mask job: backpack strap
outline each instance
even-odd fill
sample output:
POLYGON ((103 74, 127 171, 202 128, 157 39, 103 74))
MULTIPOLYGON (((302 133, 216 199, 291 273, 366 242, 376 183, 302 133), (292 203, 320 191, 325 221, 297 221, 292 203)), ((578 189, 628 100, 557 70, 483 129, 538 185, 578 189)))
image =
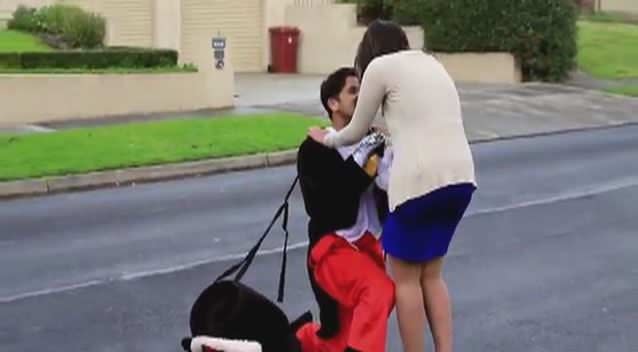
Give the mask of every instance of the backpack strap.
POLYGON ((282 228, 285 236, 282 257, 282 261, 279 282, 277 302, 283 302, 284 295, 285 279, 287 260, 287 250, 289 235, 288 228, 289 206, 289 200, 299 179, 297 175, 285 196, 283 204, 278 209, 270 223, 255 245, 251 249, 246 256, 239 262, 233 265, 219 276, 214 282, 218 282, 225 279, 235 273, 234 281, 240 281, 243 277, 255 258, 258 251, 265 239, 278 219, 283 215, 282 228))

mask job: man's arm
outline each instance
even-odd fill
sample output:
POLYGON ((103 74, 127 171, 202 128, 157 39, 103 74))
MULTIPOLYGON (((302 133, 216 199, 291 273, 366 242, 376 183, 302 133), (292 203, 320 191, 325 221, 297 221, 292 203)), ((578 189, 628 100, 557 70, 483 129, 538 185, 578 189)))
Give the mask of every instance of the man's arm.
POLYGON ((354 155, 344 160, 334 151, 311 140, 307 140, 300 148, 298 163, 298 171, 303 183, 314 191, 318 192, 324 197, 330 197, 336 200, 343 199, 345 196, 350 195, 358 198, 369 186, 373 182, 374 178, 366 173, 364 169, 357 162, 354 155))

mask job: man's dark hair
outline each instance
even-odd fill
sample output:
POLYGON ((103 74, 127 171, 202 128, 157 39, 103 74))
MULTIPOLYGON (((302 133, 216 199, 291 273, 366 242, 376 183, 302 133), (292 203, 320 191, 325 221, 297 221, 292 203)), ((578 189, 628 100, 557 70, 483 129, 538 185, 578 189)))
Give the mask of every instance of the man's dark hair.
POLYGON ((408 39, 406 34, 400 26, 393 22, 381 20, 374 20, 368 27, 359 45, 355 61, 355 66, 362 78, 371 61, 380 56, 406 50, 410 48, 408 39))
POLYGON ((352 76, 357 77, 357 73, 355 69, 350 67, 342 67, 337 70, 331 74, 322 82, 320 91, 321 97, 321 101, 324 108, 327 112, 331 120, 332 118, 332 112, 328 104, 329 99, 334 98, 336 99, 345 86, 346 84, 347 78, 352 77, 352 76))

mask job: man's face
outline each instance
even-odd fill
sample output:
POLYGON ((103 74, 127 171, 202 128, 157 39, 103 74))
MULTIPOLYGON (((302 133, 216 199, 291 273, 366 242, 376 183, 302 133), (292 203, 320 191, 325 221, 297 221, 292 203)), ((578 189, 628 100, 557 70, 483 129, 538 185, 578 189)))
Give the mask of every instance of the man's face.
POLYGON ((344 86, 335 102, 333 110, 335 114, 336 113, 340 114, 343 118, 347 120, 346 123, 350 121, 354 113, 359 91, 359 79, 354 76, 349 76, 346 80, 345 86, 344 86))

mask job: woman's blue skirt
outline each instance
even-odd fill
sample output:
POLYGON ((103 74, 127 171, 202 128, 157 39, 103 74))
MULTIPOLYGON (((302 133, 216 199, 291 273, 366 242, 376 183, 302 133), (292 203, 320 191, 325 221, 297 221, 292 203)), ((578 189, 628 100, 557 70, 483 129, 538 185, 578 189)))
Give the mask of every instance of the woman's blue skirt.
POLYGON ((463 183, 443 187, 417 198, 406 201, 391 212, 385 222, 381 239, 385 252, 393 257, 410 262, 423 262, 446 255, 453 236, 470 203, 473 194, 476 189, 475 185, 471 183, 463 183))

